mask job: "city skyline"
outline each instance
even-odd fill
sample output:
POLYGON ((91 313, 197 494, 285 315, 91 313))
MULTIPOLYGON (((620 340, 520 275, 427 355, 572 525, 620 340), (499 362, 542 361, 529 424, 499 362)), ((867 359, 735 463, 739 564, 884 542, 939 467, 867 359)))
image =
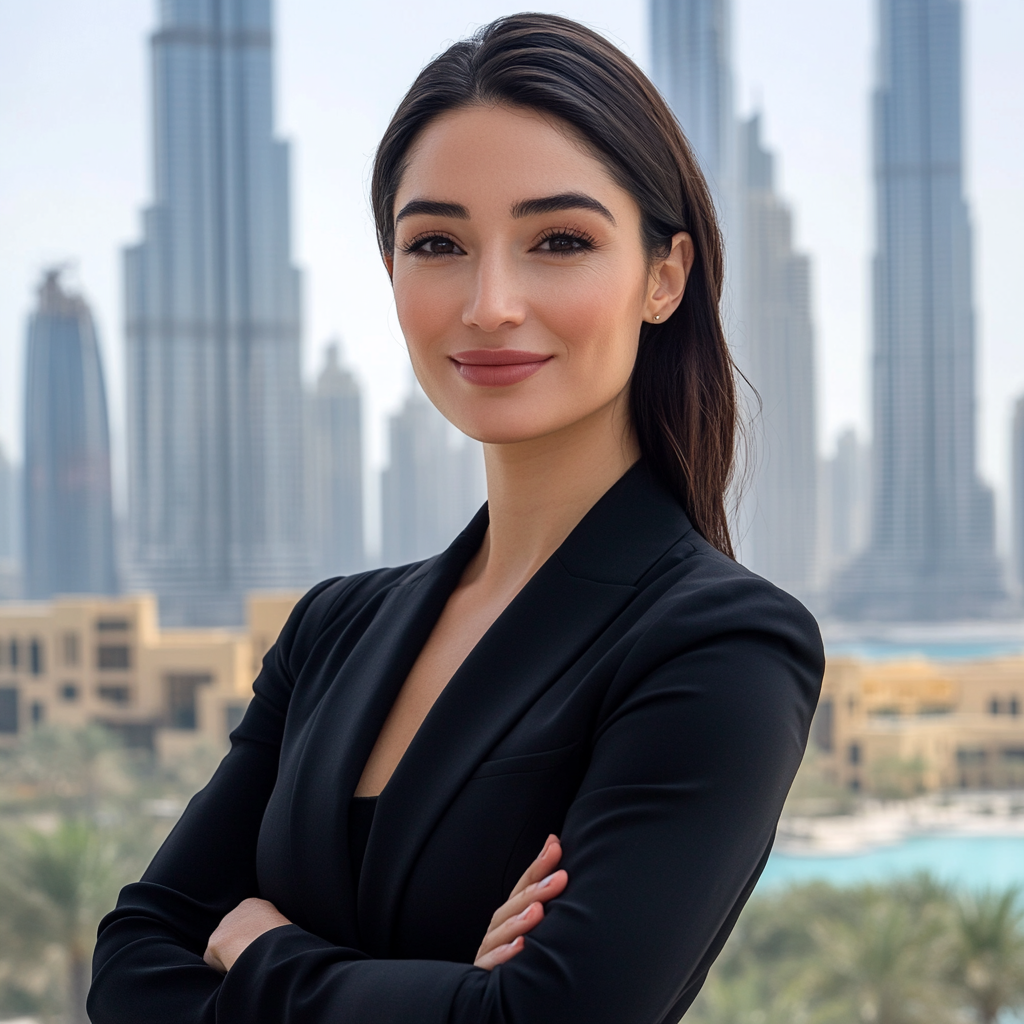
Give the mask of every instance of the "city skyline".
MULTIPOLYGON (((45 9, 29 7, 10 17, 0 50, 11 87, 0 100, 0 134, 18 140, 0 173, 0 207, 7 243, 0 257, 0 435, 11 452, 19 449, 20 340, 34 281, 42 265, 76 256, 81 280, 96 309, 110 381, 115 449, 123 438, 122 323, 118 249, 135 236, 136 209, 148 201, 145 36, 155 25, 152 0, 128 0, 116 22, 103 21, 64 0, 50 0, 45 9)), ((419 65, 444 43, 504 10, 500 3, 458 0, 430 10, 401 2, 386 15, 368 10, 351 17, 308 0, 287 0, 278 10, 282 131, 296 142, 297 254, 308 275, 305 376, 314 376, 325 340, 338 332, 346 338, 350 361, 367 389, 368 470, 384 464, 385 419, 403 400, 405 358, 384 275, 377 262, 365 201, 366 163, 393 105, 419 65), (390 60, 383 67, 363 44, 387 20, 390 60)), ((872 57, 871 4, 865 0, 816 6, 807 0, 782 0, 774 6, 736 0, 735 19, 738 111, 765 110, 766 143, 782 158, 781 193, 798 207, 797 244, 816 259, 815 317, 820 333, 823 447, 829 451, 842 428, 854 424, 863 438, 867 419, 868 101, 872 57)), ((1024 389, 1024 360, 1011 290, 1021 271, 1014 239, 1024 225, 1024 186, 1017 171, 1024 141, 1001 127, 1024 113, 1024 74, 1009 42, 1024 32, 1024 9, 1005 0, 969 3, 970 187, 979 225, 979 284, 983 469, 1007 496, 1011 399, 1024 389)), ((648 67, 646 3, 574 0, 558 8, 609 32, 648 67)), ((123 495, 123 467, 115 466, 115 481, 123 495)))
MULTIPOLYGON (((369 456, 366 467, 367 481, 377 467, 381 465, 383 460, 380 453, 380 442, 381 426, 385 418, 381 415, 379 381, 375 381, 372 375, 367 373, 366 364, 360 365, 359 358, 362 344, 362 340, 356 339, 354 343, 349 344, 348 349, 350 356, 348 362, 352 364, 357 376, 364 385, 368 386, 369 398, 368 404, 369 408, 364 421, 364 427, 368 426, 368 431, 370 435, 369 456), (373 435, 377 434, 377 442, 375 446, 373 435)), ((792 199, 797 200, 794 204, 797 214, 795 225, 797 229, 804 219, 801 202, 802 197, 782 192, 785 204, 789 205, 792 199)), ((367 503, 369 516, 368 529, 371 549, 375 547, 373 540, 375 512, 373 508, 374 499, 371 494, 367 503)), ((408 379, 409 374, 407 370, 402 375, 392 374, 388 387, 393 392, 397 390, 400 380, 408 379)), ((724 9, 724 5, 721 0, 701 0, 702 5, 713 13, 716 8, 720 11, 724 9)), ((387 314, 392 342, 398 342, 397 333, 397 325, 394 321, 393 311, 387 314)), ((763 104, 758 105, 767 109, 766 123, 770 124, 777 113, 763 104)), ((781 152, 784 167, 788 165, 787 153, 781 152)), ((774 149, 769 138, 766 143, 769 149, 774 149)), ((1008 447, 1009 431, 1007 428, 1005 441, 1008 447)), ((817 253, 811 252, 812 257, 817 261, 817 253)), ((803 251, 807 251, 807 246, 799 246, 803 251)), ((733 250, 734 261, 738 250, 733 250)), ((399 351, 400 358, 404 361, 404 355, 399 351)), ((830 439, 826 439, 824 444, 831 444, 830 439)), ((825 406, 830 405, 826 395, 825 406)), ((742 8, 742 0, 740 0, 738 7, 742 8)), ((294 6, 287 3, 283 6, 289 7, 294 6)), ((1004 500, 1006 497, 1006 490, 1004 486, 1004 500)), ((394 348, 399 348, 398 344, 394 344, 394 348)), ((307 350, 307 363, 309 355, 307 350)), ((309 375, 307 371, 307 380, 309 375)))

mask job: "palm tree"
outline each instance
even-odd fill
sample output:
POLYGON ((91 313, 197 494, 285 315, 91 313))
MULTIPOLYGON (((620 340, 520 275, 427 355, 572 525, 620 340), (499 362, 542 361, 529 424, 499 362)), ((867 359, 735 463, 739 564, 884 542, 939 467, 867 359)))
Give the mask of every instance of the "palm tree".
POLYGON ((892 894, 867 890, 863 894, 865 904, 855 920, 814 920, 809 928, 818 942, 819 954, 808 966, 808 991, 820 1019, 871 1024, 933 1024, 952 1019, 937 977, 944 926, 940 907, 930 904, 915 906, 913 901, 892 898, 892 894))
POLYGON ((88 1024, 85 1005, 89 982, 89 962, 98 920, 112 904, 124 869, 119 842, 107 831, 84 819, 65 819, 51 832, 25 830, 4 843, 2 871, 3 887, 0 898, 5 904, 5 922, 19 940, 11 954, 30 965, 38 962, 47 949, 59 948, 64 968, 67 1011, 69 1024, 88 1024))
POLYGON ((990 890, 961 896, 957 902, 954 940, 948 976, 960 991, 979 1022, 993 1024, 1003 1009, 1019 1009, 1024 1007, 1024 908, 1020 886, 1012 886, 1002 891, 990 890))

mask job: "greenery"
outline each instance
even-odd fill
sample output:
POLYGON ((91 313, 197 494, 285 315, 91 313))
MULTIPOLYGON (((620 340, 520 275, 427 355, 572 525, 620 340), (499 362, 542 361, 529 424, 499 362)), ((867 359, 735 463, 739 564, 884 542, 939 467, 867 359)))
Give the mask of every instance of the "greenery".
POLYGON ((88 1024, 85 1008, 94 939, 99 920, 113 906, 121 886, 138 878, 189 797, 206 782, 220 755, 200 748, 179 763, 161 766, 149 752, 123 750, 105 729, 91 728, 80 731, 40 729, 9 748, 0 749, 0 1020, 30 1015, 47 1024, 88 1024))
POLYGON ((802 884, 754 896, 686 1020, 688 1024, 930 1024, 963 1024, 1001 1020, 1000 1014, 1024 1011, 1024 898, 1019 888, 965 893, 939 883, 926 874, 881 885, 867 884, 840 888, 821 883, 802 884))
MULTIPOLYGON (((755 893, 685 1023, 692 1024, 963 1024, 1008 1020, 1006 1012, 1024 1012, 1024 892, 1015 890, 960 892, 923 875, 879 885, 841 887, 812 883, 755 893)), ((87 1024, 84 1008, 94 936, 101 916, 113 906, 119 888, 139 875, 191 795, 205 783, 220 757, 217 751, 198 749, 174 764, 160 764, 149 754, 121 749, 107 732, 97 729, 73 732, 42 728, 12 747, 0 749, 0 1020, 30 1015, 47 1024, 87 1024)), ((846 809, 844 795, 827 786, 810 765, 798 779, 791 803, 834 813, 846 809)))

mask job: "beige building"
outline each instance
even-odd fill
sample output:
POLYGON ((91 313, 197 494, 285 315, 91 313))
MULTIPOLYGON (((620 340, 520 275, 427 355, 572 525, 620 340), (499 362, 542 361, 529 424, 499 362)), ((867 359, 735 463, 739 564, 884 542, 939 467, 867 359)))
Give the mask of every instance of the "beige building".
POLYGON ((156 600, 147 594, 121 597, 61 597, 46 603, 0 604, 0 742, 12 740, 27 730, 44 723, 77 727, 96 722, 117 731, 128 745, 172 753, 199 741, 221 747, 245 711, 262 656, 274 641, 298 594, 254 594, 249 597, 247 630, 159 628, 156 600))
POLYGON ((890 795, 958 788, 1024 787, 1024 656, 969 662, 929 662, 924 659, 876 663, 844 658, 831 659, 827 665, 821 698, 812 728, 812 741, 820 764, 833 782, 845 788, 890 795))

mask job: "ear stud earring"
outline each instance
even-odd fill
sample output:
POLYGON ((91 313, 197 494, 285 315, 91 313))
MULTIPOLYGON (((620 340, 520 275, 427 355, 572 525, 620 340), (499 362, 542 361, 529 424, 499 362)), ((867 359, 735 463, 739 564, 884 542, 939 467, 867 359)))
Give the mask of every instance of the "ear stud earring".
POLYGON ((661 319, 660 315, 655 315, 653 319, 657 322, 658 321, 661 319))

